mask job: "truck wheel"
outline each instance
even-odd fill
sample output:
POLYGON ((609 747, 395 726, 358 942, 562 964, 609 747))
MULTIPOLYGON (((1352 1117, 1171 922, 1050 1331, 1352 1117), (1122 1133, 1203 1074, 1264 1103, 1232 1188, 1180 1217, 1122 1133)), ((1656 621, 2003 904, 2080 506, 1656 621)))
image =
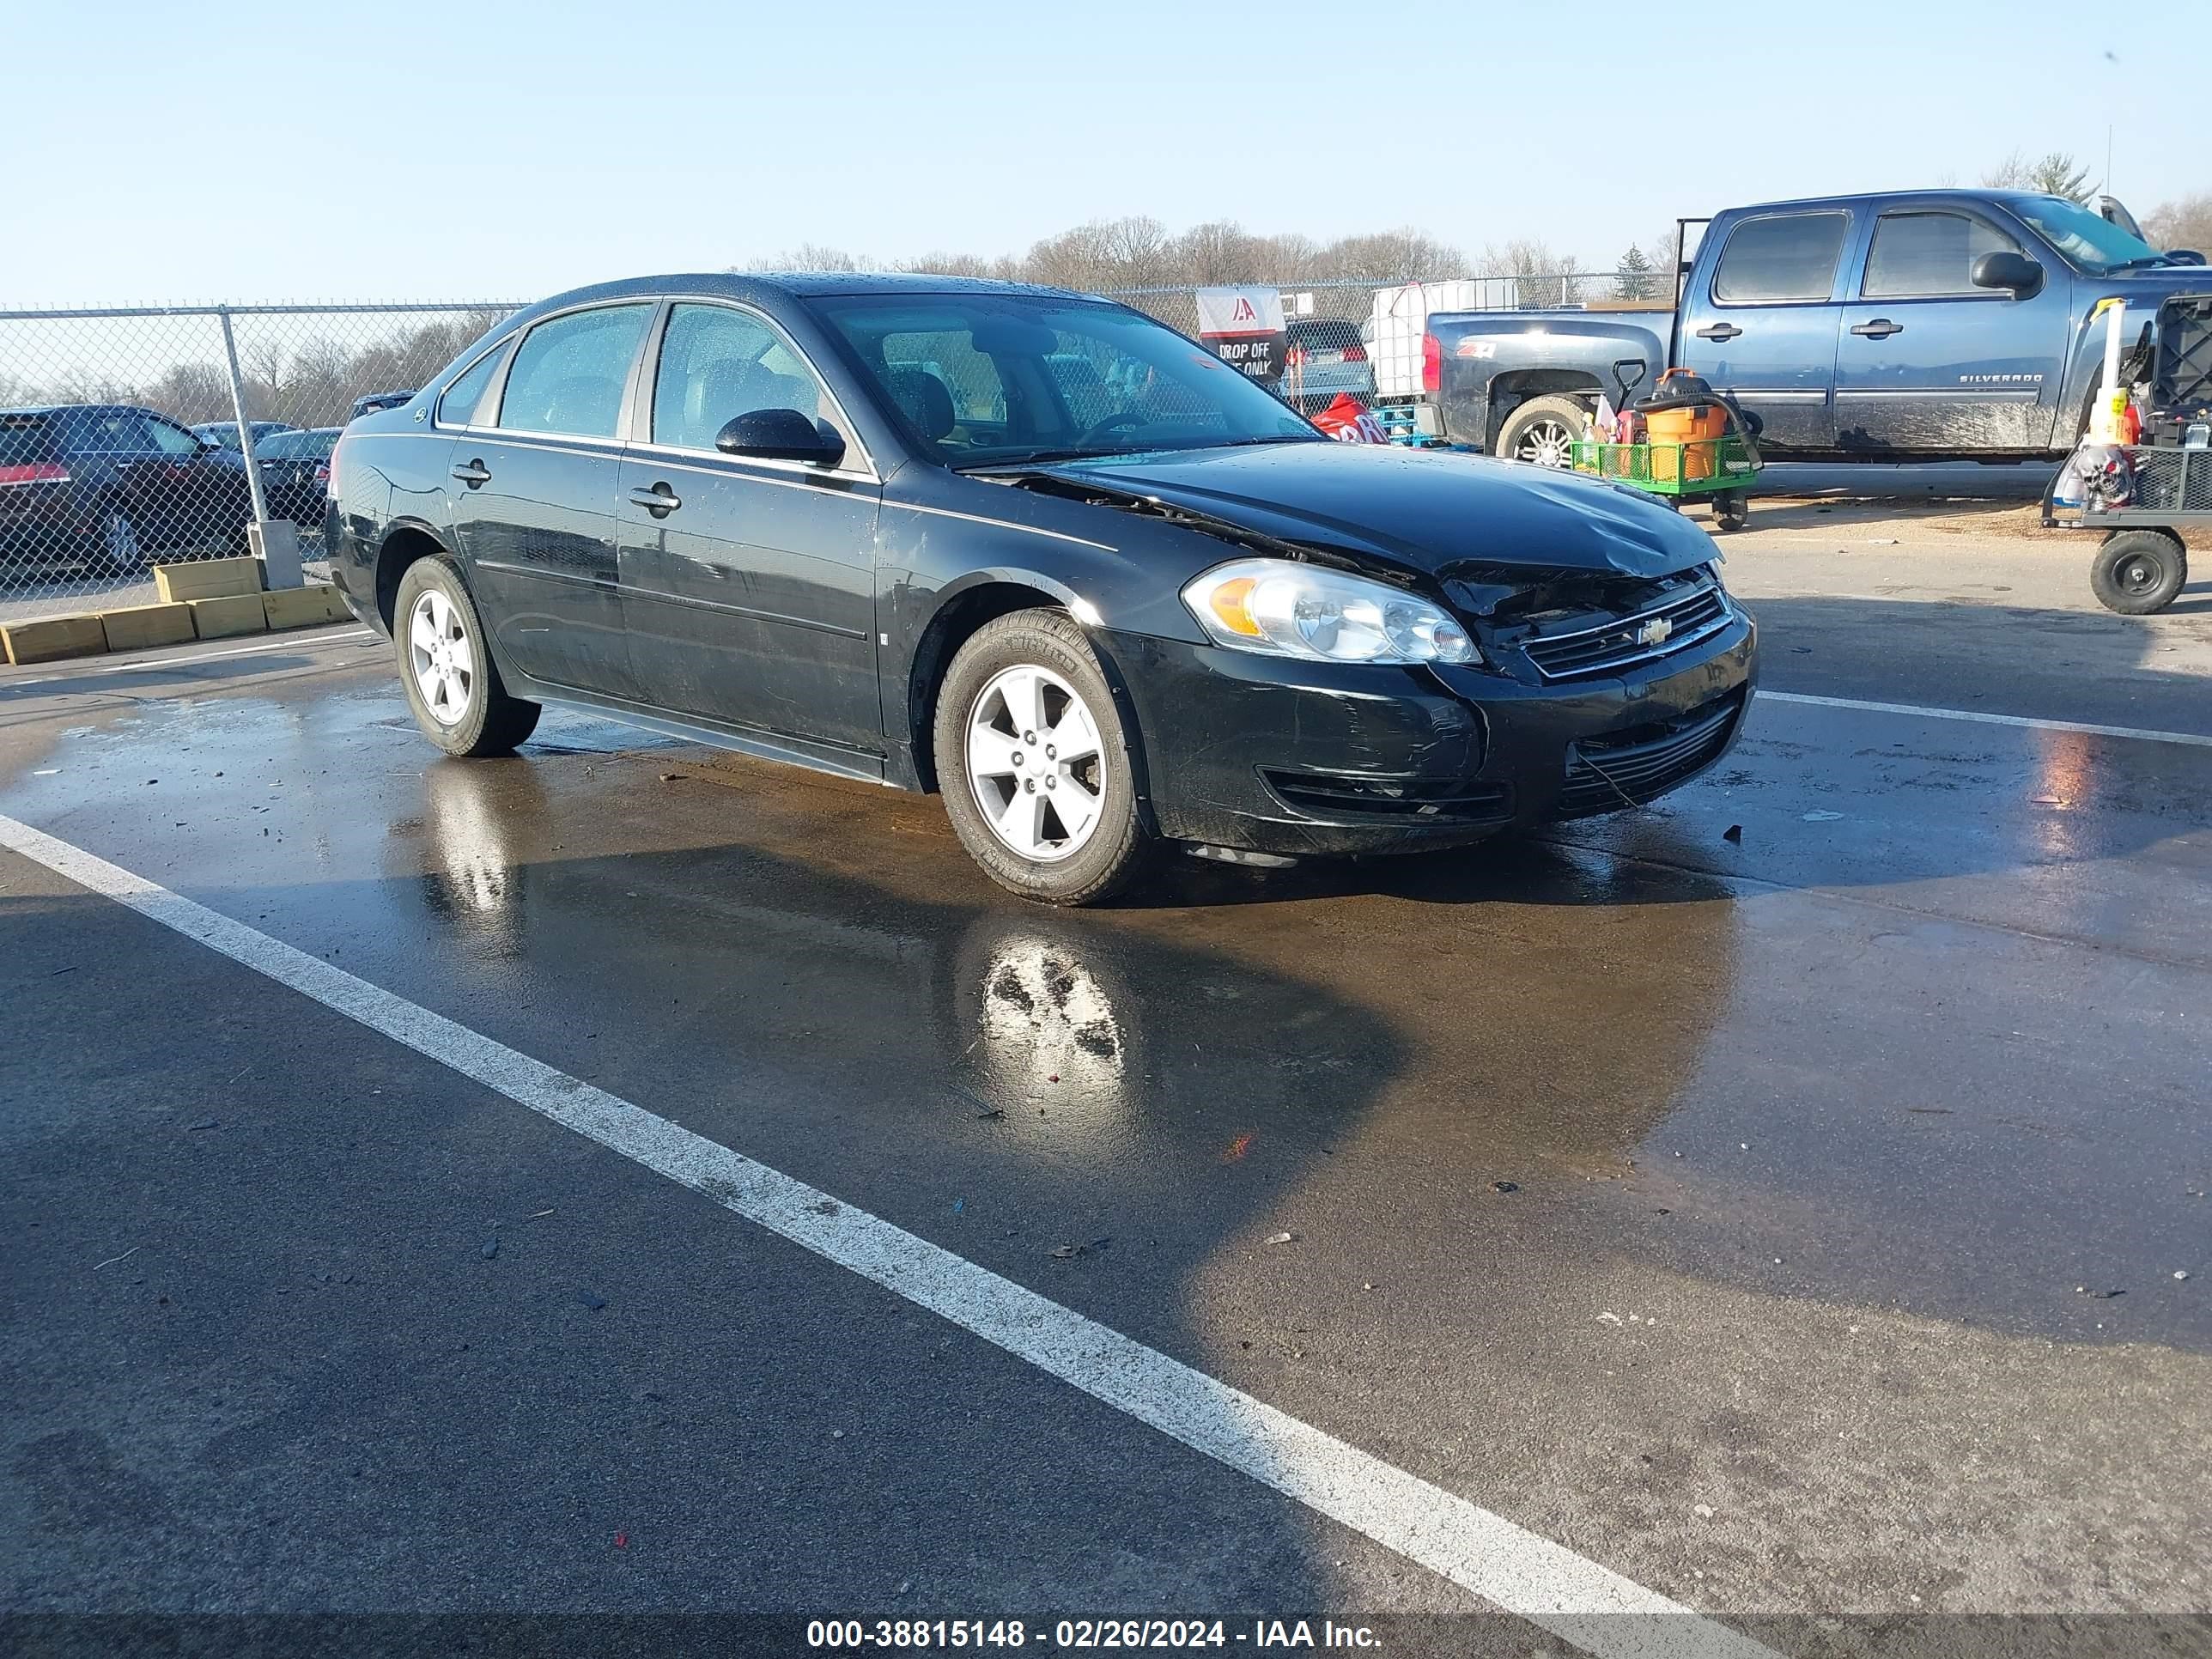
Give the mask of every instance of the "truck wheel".
POLYGON ((1591 439, 1592 415, 1576 398, 1560 395, 1547 395, 1527 400, 1514 409, 1502 424, 1494 453, 1500 458, 1565 471, 1571 464, 1571 444, 1591 439))
POLYGON ((2107 538, 2093 561, 2090 582, 2097 599, 2110 610, 2126 615, 2146 615, 2165 609, 2180 592, 2187 580, 2186 549, 2179 538, 2163 529, 2118 531, 2107 538))

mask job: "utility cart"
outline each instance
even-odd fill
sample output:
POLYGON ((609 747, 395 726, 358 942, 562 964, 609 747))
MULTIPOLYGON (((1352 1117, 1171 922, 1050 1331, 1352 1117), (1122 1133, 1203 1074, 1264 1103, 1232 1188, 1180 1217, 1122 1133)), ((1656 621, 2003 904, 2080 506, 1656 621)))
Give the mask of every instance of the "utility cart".
POLYGON ((1649 398, 1631 402, 1645 368, 1641 360, 1625 360, 1613 365, 1625 420, 1632 415, 1646 428, 1647 441, 1577 441, 1571 445, 1570 465, 1574 471, 1624 483, 1661 498, 1678 510, 1686 499, 1709 499, 1720 530, 1741 530, 1747 521, 1749 488, 1761 465, 1754 441, 1756 426, 1728 398, 1686 370, 1668 369, 1649 398))
POLYGON ((2162 611, 2179 596, 2188 581, 2186 532, 2212 529, 2212 294, 2168 297, 2120 375, 2148 408, 2137 410, 2140 434, 2152 441, 2105 445, 2085 443, 2053 476, 2043 495, 2041 519, 2044 526, 2100 532, 2104 538, 2091 565, 2091 588, 2102 605, 2122 614, 2143 615, 2162 611))
POLYGON ((2045 526, 2103 532, 2104 539, 2091 563, 2091 590, 2106 608, 2123 614, 2142 615, 2162 611, 2180 594, 2188 580, 2185 530, 2212 530, 2212 448, 2171 448, 2145 446, 2112 446, 2102 469, 2112 504, 2092 491, 2079 503, 2059 503, 2055 498, 2066 471, 2055 474, 2044 495, 2042 521, 2045 526))

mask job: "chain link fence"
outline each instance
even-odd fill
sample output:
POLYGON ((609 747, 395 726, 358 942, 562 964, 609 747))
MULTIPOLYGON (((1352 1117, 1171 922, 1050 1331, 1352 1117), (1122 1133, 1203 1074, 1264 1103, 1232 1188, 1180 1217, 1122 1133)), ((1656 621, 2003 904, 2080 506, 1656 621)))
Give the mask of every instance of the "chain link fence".
MULTIPOLYGON (((377 398, 410 393, 521 301, 465 301, 422 304, 295 305, 0 312, 0 622, 153 602, 155 566, 243 554, 254 520, 294 526, 310 574, 319 558, 329 454, 343 424, 377 398)), ((1279 283, 1289 336, 1281 394, 1311 410, 1345 392, 1370 403, 1378 397, 1376 326, 1416 291, 1453 310, 1666 303, 1655 274, 1624 271, 1486 276, 1425 284, 1340 280, 1279 283)), ((1194 287, 1151 287, 1109 293, 1189 335, 1199 333, 1194 287)))
MULTIPOLYGON (((1310 414, 1346 392, 1364 404, 1388 403, 1413 394, 1420 378, 1419 338, 1431 310, 1663 309, 1670 303, 1670 288, 1664 274, 1649 270, 1596 272, 1557 272, 1397 282, 1333 280, 1266 283, 1281 294, 1287 336, 1282 375, 1274 389, 1296 406, 1310 414)), ((1189 335, 1200 332, 1195 286, 1159 286, 1109 290, 1107 294, 1189 335)))
POLYGON ((410 392, 517 304, 495 301, 408 305, 230 307, 0 312, 0 622, 154 602, 155 567, 245 554, 252 523, 292 525, 307 570, 318 574, 329 454, 343 426, 372 398, 410 392))

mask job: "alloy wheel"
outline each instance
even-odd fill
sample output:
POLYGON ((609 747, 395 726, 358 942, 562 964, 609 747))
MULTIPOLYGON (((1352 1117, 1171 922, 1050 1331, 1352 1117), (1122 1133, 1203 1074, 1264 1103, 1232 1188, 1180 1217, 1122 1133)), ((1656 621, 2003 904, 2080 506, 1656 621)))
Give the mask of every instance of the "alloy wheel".
POLYGON ((473 647, 460 613, 445 594, 431 587, 422 592, 413 608, 409 624, 409 662, 425 708, 443 726, 459 724, 468 712, 477 678, 473 647))
POLYGON ((112 568, 119 574, 134 574, 140 568, 143 562, 136 528, 130 518, 118 511, 106 515, 103 528, 104 550, 112 568))
POLYGON ((1562 422, 1547 418, 1534 424, 1523 432, 1512 454, 1516 460, 1563 470, 1570 465, 1572 444, 1577 440, 1562 422))
POLYGON ((1036 665, 1018 665, 994 675, 971 704, 966 723, 966 770, 971 795, 996 838, 1023 858, 1039 863, 1058 862, 1078 853, 1091 838, 1104 817, 1108 775, 1097 720, 1079 693, 1059 673, 1036 665))

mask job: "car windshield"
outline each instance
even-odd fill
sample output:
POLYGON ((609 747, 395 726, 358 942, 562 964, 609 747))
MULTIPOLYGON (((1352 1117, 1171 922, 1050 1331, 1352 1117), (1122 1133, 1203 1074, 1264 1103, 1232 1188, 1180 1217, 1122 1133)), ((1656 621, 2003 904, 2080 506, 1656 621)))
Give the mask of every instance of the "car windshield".
POLYGON ((846 341, 889 406, 933 455, 954 466, 980 466, 1226 445, 1327 441, 1316 428, 1257 384, 1191 341, 1133 310, 1102 302, 1036 295, 957 294, 826 296, 811 302, 846 341))
POLYGON ((2164 255, 2136 236, 2073 202, 2057 197, 2039 197, 2014 200, 2009 205, 2072 264, 2091 275, 2103 275, 2119 269, 2166 263, 2164 255))

